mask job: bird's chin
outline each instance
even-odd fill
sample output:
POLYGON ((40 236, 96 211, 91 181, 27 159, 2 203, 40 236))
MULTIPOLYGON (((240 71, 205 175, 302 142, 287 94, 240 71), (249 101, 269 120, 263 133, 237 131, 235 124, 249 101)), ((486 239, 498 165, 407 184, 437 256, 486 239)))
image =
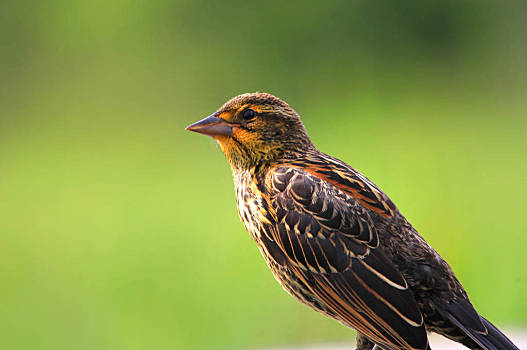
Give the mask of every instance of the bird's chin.
POLYGON ((233 171, 237 171, 241 169, 245 169, 248 165, 250 161, 246 152, 242 147, 239 141, 234 138, 235 137, 216 136, 215 139, 230 165, 233 171))
POLYGON ((232 137, 221 135, 211 135, 215 140, 224 154, 229 158, 229 155, 233 153, 236 150, 232 149, 236 146, 234 144, 235 142, 232 137))
POLYGON ((224 147, 228 147, 228 145, 231 141, 232 138, 228 136, 220 135, 208 135, 215 139, 222 149, 223 151, 224 149, 224 147))

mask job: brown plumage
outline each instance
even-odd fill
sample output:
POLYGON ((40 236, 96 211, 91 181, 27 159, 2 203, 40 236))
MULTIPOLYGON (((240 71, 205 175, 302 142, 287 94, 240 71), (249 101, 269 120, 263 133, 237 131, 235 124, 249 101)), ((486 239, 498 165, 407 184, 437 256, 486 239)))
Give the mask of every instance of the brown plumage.
POLYGON ((345 163, 317 150, 311 142, 297 113, 285 102, 265 92, 239 95, 230 100, 211 116, 186 128, 215 138, 232 166, 239 216, 258 247, 275 277, 285 290, 304 304, 358 331, 357 346, 360 350, 376 347, 383 349, 430 349, 426 331, 437 332, 472 349, 500 350, 517 349, 499 330, 475 311, 466 293, 449 266, 408 222, 389 198, 367 178, 345 163))

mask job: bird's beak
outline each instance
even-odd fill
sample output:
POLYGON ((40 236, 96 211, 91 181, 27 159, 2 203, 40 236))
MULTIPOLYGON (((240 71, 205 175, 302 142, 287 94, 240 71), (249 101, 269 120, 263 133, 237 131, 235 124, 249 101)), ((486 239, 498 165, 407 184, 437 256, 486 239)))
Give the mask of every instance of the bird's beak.
POLYGON ((187 130, 196 132, 214 137, 215 136, 232 136, 232 127, 237 126, 236 124, 229 123, 213 114, 185 128, 187 130))

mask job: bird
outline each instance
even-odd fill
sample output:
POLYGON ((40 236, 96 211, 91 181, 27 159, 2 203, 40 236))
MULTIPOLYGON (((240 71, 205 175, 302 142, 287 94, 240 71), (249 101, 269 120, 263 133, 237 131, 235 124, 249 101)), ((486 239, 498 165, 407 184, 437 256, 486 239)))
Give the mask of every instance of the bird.
POLYGON ((275 278, 288 293, 307 306, 356 330, 356 350, 363 350, 426 350, 431 349, 427 333, 438 333, 471 349, 498 350, 519 350, 500 330, 476 311, 463 287, 450 267, 405 218, 387 195, 365 176, 344 162, 320 151, 314 146, 298 113, 284 101, 269 93, 258 92, 241 94, 229 100, 213 114, 189 126, 187 130, 214 137, 232 169, 238 212, 242 222, 259 249, 275 278))

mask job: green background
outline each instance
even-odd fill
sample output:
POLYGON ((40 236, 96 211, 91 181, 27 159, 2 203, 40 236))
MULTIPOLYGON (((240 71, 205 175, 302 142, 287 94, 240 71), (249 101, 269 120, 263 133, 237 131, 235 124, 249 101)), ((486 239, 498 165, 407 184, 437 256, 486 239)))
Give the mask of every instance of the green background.
POLYGON ((300 113, 315 144, 323 151, 346 161, 378 184, 422 234, 453 267, 480 312, 500 326, 519 327, 527 325, 527 4, 523 1, 409 1, 257 2, 189 1, 0 1, 0 349, 245 349, 273 345, 352 341, 353 332, 301 305, 281 290, 237 217, 230 168, 212 139, 184 131, 187 125, 214 112, 227 99, 242 92, 267 91, 285 99, 300 113))

